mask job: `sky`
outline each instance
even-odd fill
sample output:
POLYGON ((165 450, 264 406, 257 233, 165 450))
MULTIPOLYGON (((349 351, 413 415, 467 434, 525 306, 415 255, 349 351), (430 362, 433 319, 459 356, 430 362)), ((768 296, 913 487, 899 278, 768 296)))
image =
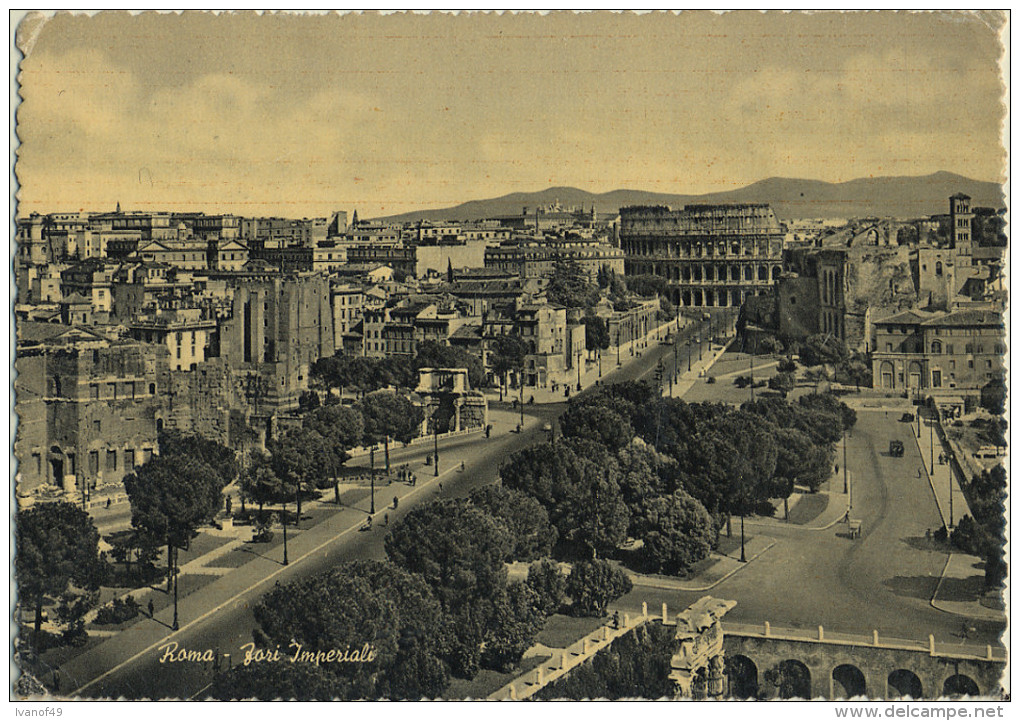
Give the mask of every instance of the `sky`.
POLYGON ((567 185, 598 193, 623 188, 686 194, 730 190, 776 175, 839 182, 868 176, 923 175, 945 169, 979 180, 1003 181, 1002 125, 1005 112, 999 68, 1001 15, 957 13, 756 13, 473 15, 212 15, 192 12, 178 15, 106 13, 26 19, 17 30, 22 51, 16 173, 20 184, 18 213, 123 209, 314 217, 356 208, 362 218, 458 204, 468 200, 567 185))

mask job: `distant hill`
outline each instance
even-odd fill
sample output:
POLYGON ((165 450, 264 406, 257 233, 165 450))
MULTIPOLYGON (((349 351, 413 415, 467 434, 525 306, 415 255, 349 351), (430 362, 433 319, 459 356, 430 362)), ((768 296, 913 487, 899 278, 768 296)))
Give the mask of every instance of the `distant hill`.
POLYGON ((1004 206, 1002 187, 994 183, 974 180, 952 173, 941 171, 930 175, 862 178, 841 183, 785 178, 769 178, 735 190, 701 195, 680 195, 625 189, 596 194, 570 187, 555 187, 533 193, 515 193, 496 198, 470 201, 451 208, 418 211, 379 219, 394 222, 452 220, 468 221, 500 216, 520 214, 523 207, 532 208, 557 202, 564 206, 583 205, 587 210, 593 203, 599 213, 616 213, 620 207, 631 205, 668 205, 675 208, 692 203, 734 203, 757 202, 769 203, 781 219, 820 217, 842 217, 887 216, 909 218, 948 212, 948 197, 959 191, 971 196, 973 205, 997 208, 1004 206))

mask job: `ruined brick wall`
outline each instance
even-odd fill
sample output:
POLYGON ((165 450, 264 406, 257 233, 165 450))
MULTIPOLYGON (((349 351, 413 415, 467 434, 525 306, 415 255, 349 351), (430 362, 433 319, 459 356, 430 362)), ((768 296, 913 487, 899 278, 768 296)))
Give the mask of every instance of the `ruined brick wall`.
POLYGON ((870 308, 871 318, 882 318, 892 315, 901 310, 913 307, 917 302, 918 296, 910 265, 910 249, 906 247, 887 247, 861 246, 850 249, 846 301, 846 314, 844 319, 847 346, 853 349, 863 349, 866 342, 866 316, 870 308))
POLYGON ((238 441, 237 420, 231 422, 231 410, 245 406, 245 377, 232 371, 224 359, 214 358, 202 363, 194 371, 174 371, 167 369, 161 376, 160 408, 158 415, 162 427, 200 435, 208 439, 233 447, 233 442, 238 441))

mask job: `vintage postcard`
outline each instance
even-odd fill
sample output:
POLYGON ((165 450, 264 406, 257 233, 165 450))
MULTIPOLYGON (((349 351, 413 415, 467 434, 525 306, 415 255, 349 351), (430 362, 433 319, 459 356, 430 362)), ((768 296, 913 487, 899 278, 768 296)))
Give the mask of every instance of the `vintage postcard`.
POLYGON ((826 700, 983 699, 989 716, 1008 698, 1007 418, 1008 12, 121 13, 24 12, 14 16, 13 319, 13 645, 12 700, 541 700, 564 699, 826 700))

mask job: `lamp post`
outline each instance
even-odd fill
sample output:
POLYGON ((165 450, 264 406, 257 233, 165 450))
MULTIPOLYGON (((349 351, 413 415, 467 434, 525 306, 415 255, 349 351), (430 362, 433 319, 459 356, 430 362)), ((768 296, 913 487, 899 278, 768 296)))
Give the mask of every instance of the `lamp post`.
POLYGON ((844 429, 843 436, 843 452, 844 488, 843 492, 848 494, 847 457, 847 436, 846 429, 844 429))
POLYGON ((916 426, 917 438, 920 438, 920 393, 920 387, 918 386, 915 390, 915 404, 916 422, 916 426))
POLYGON ((287 520, 286 500, 285 498, 282 506, 283 510, 281 516, 281 521, 283 528, 283 565, 285 566, 289 565, 288 552, 287 520))
POLYGON ((578 355, 577 368, 577 390, 582 391, 581 372, 582 354, 579 349, 578 355))
POLYGON ((374 460, 375 456, 375 448, 374 446, 370 448, 370 486, 371 490, 370 503, 370 514, 375 514, 375 500, 374 496, 375 488, 375 464, 374 460))
POLYGON ((688 337, 686 341, 687 348, 688 372, 691 372, 692 368, 691 366, 692 356, 691 343, 691 339, 688 337))
POLYGON ((751 400, 753 403, 754 397, 754 393, 753 362, 753 357, 754 359, 753 352, 750 356, 750 382, 749 384, 750 388, 751 400))
POLYGON ((173 552, 174 558, 174 613, 172 625, 172 630, 176 631, 179 630, 178 607, 178 589, 179 579, 178 556, 178 550, 175 545, 173 552))
POLYGON ((439 473, 438 466, 439 462, 438 443, 438 413, 439 409, 438 406, 433 418, 434 453, 433 455, 434 465, 434 477, 438 477, 439 473))
POLYGON ((618 325, 617 338, 617 366, 620 367, 621 365, 620 353, 621 349, 621 329, 618 325))
POLYGON ((741 553, 740 562, 746 563, 745 543, 744 524, 744 514, 742 511, 741 516, 741 553))

